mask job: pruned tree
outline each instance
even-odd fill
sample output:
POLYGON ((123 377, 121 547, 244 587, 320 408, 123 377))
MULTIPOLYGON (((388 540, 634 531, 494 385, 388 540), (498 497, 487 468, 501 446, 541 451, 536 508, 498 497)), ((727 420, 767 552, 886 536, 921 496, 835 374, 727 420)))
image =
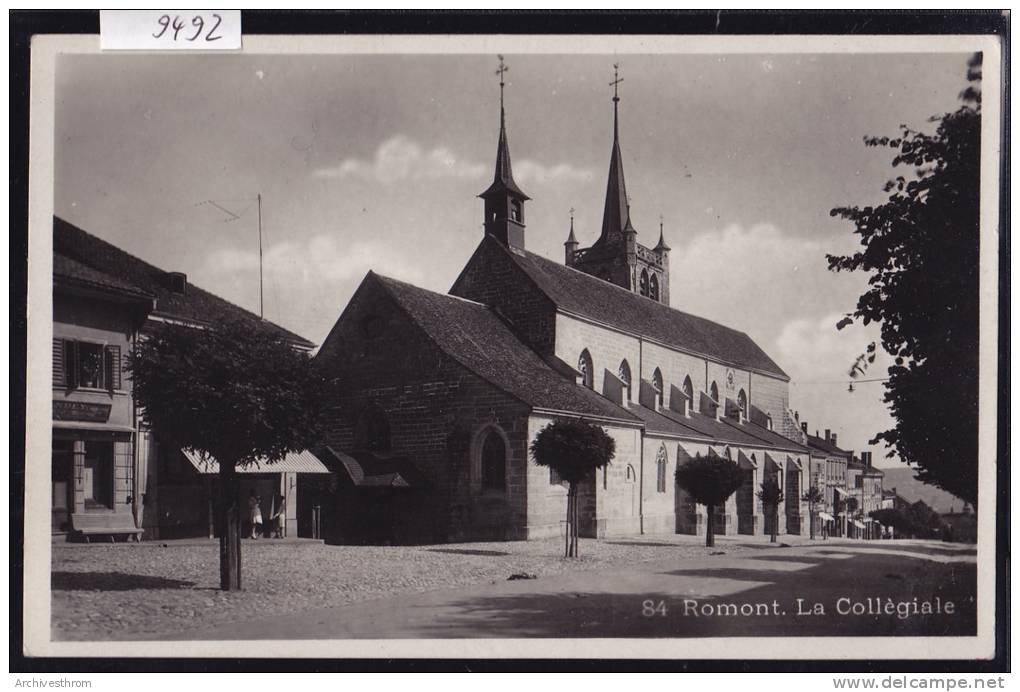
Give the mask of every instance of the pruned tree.
MULTIPOLYGON (((978 364, 981 103, 981 54, 974 55, 968 63, 967 79, 971 84, 960 94, 962 104, 957 110, 931 119, 937 125, 934 134, 926 134, 903 126, 896 137, 865 137, 865 146, 887 148, 893 151, 892 167, 905 169, 885 184, 888 200, 877 206, 850 206, 833 209, 830 214, 851 221, 862 248, 846 256, 827 255, 830 271, 859 271, 869 274, 868 289, 859 299, 855 310, 838 323, 839 328, 855 322, 880 324, 881 346, 892 358, 884 395, 896 425, 875 435, 870 444, 884 442, 890 458, 897 455, 917 470, 917 479, 949 491, 976 506, 977 500, 978 364)), ((875 360, 878 346, 871 342, 850 369, 851 378, 860 377, 875 360)))
POLYGON ((593 472, 609 464, 615 455, 615 440, 600 426, 580 420, 562 420, 552 422, 540 430, 531 444, 530 451, 537 465, 550 468, 568 484, 566 557, 577 557, 579 547, 578 528, 579 521, 578 490, 581 483, 592 478, 593 472))
POLYGON ((217 460, 219 467, 219 492, 216 504, 216 520, 220 544, 220 587, 228 591, 242 588, 240 543, 241 527, 236 468, 255 464, 271 464, 283 459, 286 454, 313 446, 318 437, 323 385, 307 355, 296 350, 286 339, 255 320, 223 321, 207 328, 167 325, 140 339, 132 354, 129 368, 143 423, 150 428, 161 442, 194 450, 204 457, 217 460))
POLYGON ((775 543, 777 539, 778 525, 778 511, 779 507, 784 500, 784 493, 777 479, 773 478, 767 478, 760 484, 760 489, 756 494, 757 498, 761 501, 764 509, 769 512, 770 522, 770 542, 775 543))
POLYGON ((815 540, 815 523, 814 519, 817 514, 815 510, 816 506, 824 502, 824 495, 820 489, 816 486, 811 486, 801 499, 809 503, 809 526, 810 540, 815 540))
POLYGON ((677 468, 675 475, 677 484, 688 493, 695 502, 706 506, 707 515, 706 528, 706 547, 714 546, 715 508, 724 503, 744 482, 745 474, 736 463, 714 455, 704 456, 698 454, 677 468))

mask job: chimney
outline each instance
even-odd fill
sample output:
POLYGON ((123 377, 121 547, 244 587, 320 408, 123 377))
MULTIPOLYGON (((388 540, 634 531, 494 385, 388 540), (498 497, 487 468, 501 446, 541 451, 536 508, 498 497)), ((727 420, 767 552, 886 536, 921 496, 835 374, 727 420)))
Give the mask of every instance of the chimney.
POLYGON ((826 442, 832 442, 831 430, 829 429, 825 429, 825 438, 824 438, 826 442))
POLYGON ((808 434, 808 422, 804 421, 800 423, 801 429, 804 434, 808 434))
POLYGON ((182 295, 186 294, 187 282, 187 275, 182 272, 166 272, 166 279, 167 287, 174 293, 182 295))
POLYGON ((837 443, 837 437, 836 433, 832 433, 831 436, 831 444, 834 446, 838 446, 837 443))

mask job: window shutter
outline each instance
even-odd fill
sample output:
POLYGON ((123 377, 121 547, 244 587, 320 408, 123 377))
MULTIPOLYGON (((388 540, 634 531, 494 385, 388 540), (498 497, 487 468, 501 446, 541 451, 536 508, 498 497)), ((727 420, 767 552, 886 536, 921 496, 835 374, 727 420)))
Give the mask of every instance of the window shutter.
POLYGON ((77 358, 77 346, 76 342, 69 340, 64 340, 63 345, 65 382, 65 386, 70 389, 78 387, 77 358))
POLYGON ((121 350, 119 345, 106 346, 106 376, 107 374, 106 384, 110 389, 117 390, 121 390, 121 350))
POLYGON ((65 349, 63 339, 55 338, 53 340, 53 362, 52 360, 53 370, 52 374, 54 387, 62 387, 66 385, 65 358, 65 349))

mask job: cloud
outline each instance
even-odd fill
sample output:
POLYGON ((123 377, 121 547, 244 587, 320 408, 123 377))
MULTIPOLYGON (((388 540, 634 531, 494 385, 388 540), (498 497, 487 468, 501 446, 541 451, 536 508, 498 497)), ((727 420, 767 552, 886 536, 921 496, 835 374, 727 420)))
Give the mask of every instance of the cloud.
POLYGON ((513 165, 515 178, 519 183, 554 184, 562 183, 569 184, 590 182, 594 176, 592 170, 578 168, 566 163, 562 163, 551 166, 546 166, 534 161, 525 159, 513 165))
POLYGON ((833 312, 852 309, 864 285, 864 278, 847 274, 838 274, 828 271, 825 259, 826 252, 834 250, 830 241, 790 234, 773 224, 757 224, 747 228, 733 225, 695 235, 686 245, 680 245, 683 233, 671 234, 667 227, 666 234, 674 249, 671 255, 671 304, 679 309, 719 320, 767 342, 778 336, 778 328, 792 316, 817 317, 833 312))
POLYGON ((416 178, 434 180, 442 178, 473 179, 483 176, 487 167, 482 164, 460 159, 448 148, 442 146, 427 150, 415 141, 403 135, 397 135, 380 143, 371 162, 356 158, 346 158, 335 166, 320 168, 313 172, 313 177, 342 179, 355 178, 367 181, 388 184, 416 178))
MULTIPOLYGON (((304 240, 279 242, 266 247, 263 263, 266 318, 315 341, 324 337, 360 281, 370 269, 401 280, 419 284, 428 283, 419 262, 383 240, 361 240, 345 243, 337 239, 340 233, 321 233, 304 240)), ((195 283, 252 311, 258 311, 258 252, 230 248, 212 251, 195 274, 195 283)))
MULTIPOLYGON (((854 325, 838 332, 835 325, 843 314, 832 313, 818 319, 792 319, 784 325, 777 340, 776 358, 780 359, 791 378, 791 407, 800 411, 802 420, 807 421, 811 433, 829 428, 838 433, 841 447, 861 451, 869 448, 868 442, 877 433, 891 428, 894 422, 882 398, 885 390, 882 382, 855 382, 854 391, 849 391, 849 368, 868 342, 879 338, 878 325, 854 325)), ((878 357, 863 379, 884 378, 891 358, 879 349, 878 357)), ((884 459, 884 451, 876 446, 871 448, 882 465, 896 464, 884 459)))

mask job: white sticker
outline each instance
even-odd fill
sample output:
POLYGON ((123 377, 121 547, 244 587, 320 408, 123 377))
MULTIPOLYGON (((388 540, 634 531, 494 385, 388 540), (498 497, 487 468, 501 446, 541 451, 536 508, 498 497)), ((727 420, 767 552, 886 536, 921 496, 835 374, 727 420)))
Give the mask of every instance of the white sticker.
POLYGON ((108 50, 234 50, 241 48, 241 10, 101 10, 100 17, 101 49, 108 50))

